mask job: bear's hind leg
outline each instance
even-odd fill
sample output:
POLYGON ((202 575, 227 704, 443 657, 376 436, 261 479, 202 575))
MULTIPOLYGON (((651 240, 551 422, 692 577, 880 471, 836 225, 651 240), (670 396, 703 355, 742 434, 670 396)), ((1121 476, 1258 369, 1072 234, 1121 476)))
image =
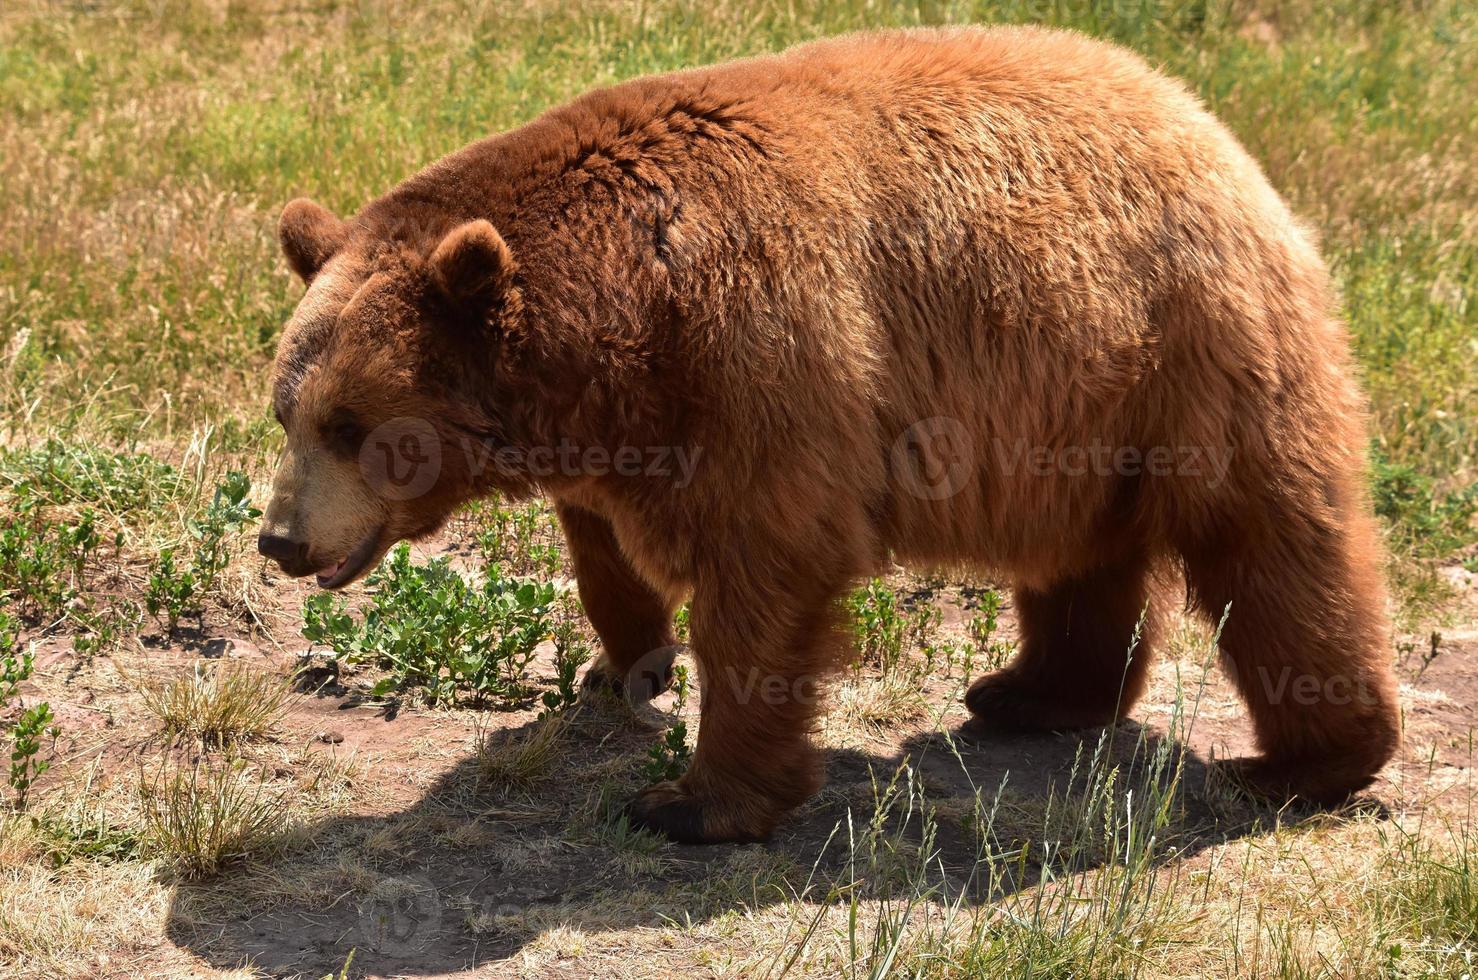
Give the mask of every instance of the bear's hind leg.
POLYGON ((609 521, 590 511, 562 503, 557 505, 557 513, 567 540, 583 608, 601 640, 603 651, 586 673, 583 684, 587 690, 605 689, 639 702, 649 700, 669 687, 677 644, 672 626, 676 605, 642 580, 622 555, 609 521))
POLYGON ((1399 708, 1386 640, 1383 590, 1375 531, 1355 492, 1332 482, 1318 492, 1271 494, 1259 504, 1262 513, 1242 511, 1233 528, 1184 552, 1188 583, 1197 604, 1214 623, 1230 605, 1219 643, 1225 664, 1249 709, 1262 757, 1235 761, 1231 766, 1238 779, 1254 792, 1282 800, 1295 795, 1318 804, 1336 804, 1370 783, 1399 744, 1399 708))
POLYGON ((1013 595, 1022 633, 1019 653, 1009 665, 974 681, 964 699, 973 716, 963 730, 966 735, 978 733, 1069 730, 1105 726, 1123 716, 1142 693, 1155 639, 1155 618, 1150 596, 1149 561, 1140 557, 1102 565, 1041 591, 1019 587, 1013 595))

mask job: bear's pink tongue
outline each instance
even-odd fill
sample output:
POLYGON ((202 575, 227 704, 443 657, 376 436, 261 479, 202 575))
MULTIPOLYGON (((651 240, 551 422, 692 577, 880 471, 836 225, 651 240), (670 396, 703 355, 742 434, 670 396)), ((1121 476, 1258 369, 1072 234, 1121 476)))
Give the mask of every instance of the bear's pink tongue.
POLYGON ((346 565, 347 558, 340 560, 334 565, 318 570, 316 574, 319 581, 324 582, 332 580, 342 569, 346 565))

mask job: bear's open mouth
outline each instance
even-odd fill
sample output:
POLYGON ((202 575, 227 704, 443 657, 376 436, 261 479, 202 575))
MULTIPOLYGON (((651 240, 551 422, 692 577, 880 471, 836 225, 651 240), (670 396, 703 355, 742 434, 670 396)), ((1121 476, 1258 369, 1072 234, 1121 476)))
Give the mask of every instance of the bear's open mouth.
POLYGON ((377 527, 345 557, 332 565, 319 569, 316 574, 316 580, 319 587, 328 590, 338 589, 352 582, 376 560, 385 551, 380 545, 384 527, 377 527))

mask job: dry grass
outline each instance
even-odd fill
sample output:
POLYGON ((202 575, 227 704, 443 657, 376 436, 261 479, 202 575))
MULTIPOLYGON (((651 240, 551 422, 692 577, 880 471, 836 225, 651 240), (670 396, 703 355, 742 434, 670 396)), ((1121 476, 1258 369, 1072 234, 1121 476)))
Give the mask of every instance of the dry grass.
POLYGON ((476 747, 476 764, 479 783, 500 793, 532 789, 566 769, 572 747, 569 732, 573 719, 571 714, 550 714, 533 722, 524 730, 515 733, 500 729, 490 729, 479 734, 476 747))
POLYGON ((900 669, 890 669, 875 675, 854 672, 830 691, 826 727, 843 732, 850 731, 865 737, 875 737, 888 729, 915 722, 929 714, 929 703, 924 696, 924 677, 918 673, 900 669))
POLYGON ((269 853, 283 838, 291 817, 287 801, 251 772, 240 759, 221 763, 198 762, 187 767, 166 762, 152 775, 140 776, 139 793, 144 832, 152 847, 182 879, 210 878, 232 862, 269 853))
POLYGON ((245 740, 267 738, 272 732, 295 700, 289 680, 242 663, 231 663, 215 666, 196 663, 190 672, 166 681, 141 684, 139 690, 144 707, 162 723, 167 734, 197 739, 206 746, 223 747, 245 740))
POLYGON ((158 884, 149 865, 109 866, 83 863, 58 873, 34 864, 0 869, 0 972, 11 978, 119 975, 132 968, 142 974, 150 971, 151 956, 159 945, 168 901, 167 889, 158 884))

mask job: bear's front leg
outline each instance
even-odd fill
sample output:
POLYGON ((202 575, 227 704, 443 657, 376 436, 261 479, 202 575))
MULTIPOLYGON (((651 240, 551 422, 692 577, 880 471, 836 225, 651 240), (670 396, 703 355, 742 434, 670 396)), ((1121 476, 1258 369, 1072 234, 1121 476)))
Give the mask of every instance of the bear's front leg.
POLYGON ((584 611, 601 639, 602 652, 586 673, 583 683, 585 690, 607 690, 636 702, 646 702, 668 688, 672 679, 672 662, 678 647, 672 626, 676 603, 642 580, 622 553, 610 523, 592 511, 558 502, 555 509, 565 534, 584 611))
POLYGON ((821 785, 819 754, 809 740, 825 674, 842 650, 837 599, 848 582, 844 574, 799 574, 759 585, 743 578, 745 572, 769 564, 757 561, 744 569, 725 569, 698 583, 692 606, 692 646, 699 673, 701 717, 696 749, 688 772, 678 780, 660 783, 639 793, 628 810, 634 825, 660 832, 680 843, 712 843, 763 840, 784 814, 810 797, 821 785))

